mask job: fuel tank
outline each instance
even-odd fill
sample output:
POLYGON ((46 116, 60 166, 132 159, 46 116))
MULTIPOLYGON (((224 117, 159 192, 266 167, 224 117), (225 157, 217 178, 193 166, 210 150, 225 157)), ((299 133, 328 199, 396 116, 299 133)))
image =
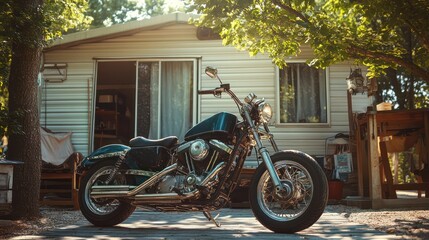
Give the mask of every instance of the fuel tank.
POLYGON ((234 129, 237 122, 237 117, 233 114, 225 112, 221 112, 216 114, 201 122, 193 127, 186 133, 185 137, 185 141, 190 141, 198 138, 201 139, 216 139, 222 141, 228 141, 233 135, 234 129))

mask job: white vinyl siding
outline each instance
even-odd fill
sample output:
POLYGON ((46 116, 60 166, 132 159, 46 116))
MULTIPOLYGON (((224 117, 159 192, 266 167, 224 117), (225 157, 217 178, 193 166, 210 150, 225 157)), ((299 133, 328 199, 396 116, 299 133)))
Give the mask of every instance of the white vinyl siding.
MULTIPOLYGON (((55 132, 73 132, 72 137, 72 142, 75 150, 85 154, 88 152, 88 148, 89 134, 88 130, 89 118, 88 105, 91 108, 88 104, 88 100, 92 92, 92 70, 93 64, 77 63, 72 63, 68 62, 67 71, 67 79, 63 82, 42 82, 41 88, 40 117, 41 126, 46 127, 55 132)), ((56 63, 57 61, 51 62, 56 63)))
MULTIPOLYGON (((254 92, 259 98, 263 97, 272 105, 273 109, 277 109, 277 69, 266 55, 259 55, 251 58, 247 52, 239 51, 229 46, 223 46, 221 40, 197 40, 196 35, 196 27, 186 24, 177 23, 154 29, 146 30, 127 36, 118 37, 91 43, 86 43, 63 49, 57 49, 49 50, 44 53, 45 62, 58 63, 68 63, 67 78, 66 82, 55 84, 47 84, 47 100, 48 114, 47 127, 57 131, 73 131, 73 145, 85 155, 89 153, 89 132, 87 80, 91 79, 89 97, 93 96, 92 88, 93 84, 95 59, 128 59, 133 60, 150 59, 193 58, 198 59, 200 66, 198 70, 197 89, 209 89, 219 86, 219 82, 205 75, 204 70, 205 66, 212 66, 218 68, 219 75, 224 83, 230 83, 232 89, 241 100, 250 92, 254 92)), ((328 103, 330 107, 330 124, 322 127, 293 127, 275 126, 271 127, 280 149, 294 149, 301 150, 313 155, 320 155, 324 153, 324 140, 338 133, 348 131, 346 87, 345 79, 348 75, 351 64, 344 63, 332 66, 327 76, 329 84, 328 103)), ((220 111, 225 111, 237 114, 237 108, 232 100, 226 94, 220 99, 209 95, 197 96, 197 121, 201 121, 220 111)), ((302 51, 300 56, 293 58, 303 60, 311 56, 312 50, 306 46, 302 51)), ((41 118, 43 125, 43 106, 43 102, 41 118)))

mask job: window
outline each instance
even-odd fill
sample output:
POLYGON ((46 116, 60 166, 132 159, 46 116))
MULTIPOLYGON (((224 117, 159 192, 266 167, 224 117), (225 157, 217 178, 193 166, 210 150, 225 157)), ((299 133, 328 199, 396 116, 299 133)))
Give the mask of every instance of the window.
POLYGON ((280 123, 327 123, 327 110, 326 71, 322 69, 318 69, 309 66, 305 63, 288 63, 287 67, 279 70, 279 88, 280 94, 279 98, 280 102, 280 123))
POLYGON ((167 137, 172 135, 177 136, 182 139, 187 131, 192 125, 193 121, 194 97, 193 99, 194 79, 194 61, 171 61, 149 62, 142 61, 138 63, 138 86, 137 135, 145 136, 151 138, 167 137))

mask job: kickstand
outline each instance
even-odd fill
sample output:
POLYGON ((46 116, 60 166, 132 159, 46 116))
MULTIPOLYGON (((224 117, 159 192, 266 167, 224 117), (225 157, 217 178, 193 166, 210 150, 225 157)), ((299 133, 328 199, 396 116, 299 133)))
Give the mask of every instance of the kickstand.
POLYGON ((218 227, 222 226, 221 225, 218 221, 215 220, 219 217, 220 213, 219 213, 213 218, 210 212, 208 211, 203 211, 204 216, 210 221, 211 221, 218 227))

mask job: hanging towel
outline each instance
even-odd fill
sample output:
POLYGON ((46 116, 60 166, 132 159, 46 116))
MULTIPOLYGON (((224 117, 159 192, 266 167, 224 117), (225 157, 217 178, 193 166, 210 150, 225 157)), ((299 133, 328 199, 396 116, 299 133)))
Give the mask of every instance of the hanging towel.
POLYGON ((71 141, 72 132, 62 133, 51 133, 46 131, 42 128, 40 128, 41 136, 41 144, 42 160, 46 162, 57 166, 63 164, 66 159, 74 152, 73 147, 71 141))

